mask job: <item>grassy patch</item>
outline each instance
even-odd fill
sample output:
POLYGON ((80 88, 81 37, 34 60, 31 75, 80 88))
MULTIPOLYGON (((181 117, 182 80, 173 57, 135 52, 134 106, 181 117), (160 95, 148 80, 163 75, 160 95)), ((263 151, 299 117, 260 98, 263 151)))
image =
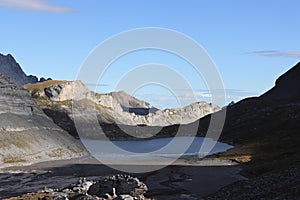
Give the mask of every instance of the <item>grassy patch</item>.
POLYGON ((48 81, 32 84, 27 84, 22 87, 24 88, 31 92, 35 90, 37 92, 43 92, 45 88, 47 88, 54 85, 64 84, 65 83, 69 81, 61 80, 48 80, 48 81))
POLYGON ((51 150, 53 151, 47 154, 48 156, 53 158, 56 157, 62 157, 63 153, 63 149, 62 148, 58 148, 54 150, 51 150))
POLYGON ((25 162, 27 161, 19 156, 7 155, 8 156, 4 156, 3 161, 3 163, 14 163, 25 162))
POLYGON ((34 98, 34 100, 37 104, 39 106, 42 108, 47 108, 55 110, 61 110, 61 107, 64 106, 70 108, 72 107, 72 105, 71 101, 67 100, 69 101, 53 101, 48 99, 38 98, 34 98))

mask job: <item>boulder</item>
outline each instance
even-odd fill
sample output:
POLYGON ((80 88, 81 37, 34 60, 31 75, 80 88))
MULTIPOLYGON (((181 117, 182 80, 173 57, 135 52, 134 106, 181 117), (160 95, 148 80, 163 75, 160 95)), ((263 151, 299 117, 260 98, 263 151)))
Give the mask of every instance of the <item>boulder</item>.
POLYGON ((99 197, 103 197, 108 194, 111 196, 129 195, 136 198, 141 199, 142 199, 144 194, 146 193, 148 189, 147 186, 138 179, 127 175, 113 175, 99 180, 89 188, 88 193, 88 194, 93 195, 95 195, 99 197))

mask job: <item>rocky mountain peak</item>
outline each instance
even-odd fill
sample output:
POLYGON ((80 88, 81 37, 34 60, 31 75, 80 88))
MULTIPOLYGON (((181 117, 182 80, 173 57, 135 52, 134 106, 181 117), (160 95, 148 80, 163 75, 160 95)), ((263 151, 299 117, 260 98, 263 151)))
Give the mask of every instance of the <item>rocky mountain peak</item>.
POLYGON ((149 103, 138 99, 130 95, 124 91, 120 91, 116 92, 111 92, 110 95, 118 101, 123 107, 130 108, 150 108, 150 104, 149 103))
POLYGON ((0 53, 0 73, 5 75, 9 77, 16 85, 21 86, 25 84, 31 83, 35 83, 41 81, 46 80, 45 78, 41 78, 40 81, 36 76, 30 75, 26 75, 20 66, 15 59, 11 54, 4 55, 0 53))

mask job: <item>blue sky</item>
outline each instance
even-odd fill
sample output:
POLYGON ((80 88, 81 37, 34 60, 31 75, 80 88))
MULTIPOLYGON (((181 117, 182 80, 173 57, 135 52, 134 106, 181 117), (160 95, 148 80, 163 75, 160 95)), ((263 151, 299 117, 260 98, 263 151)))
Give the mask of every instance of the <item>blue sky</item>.
MULTIPOLYGON (((0 38, 0 52, 4 54, 11 53, 16 59, 26 73, 40 76, 71 80, 75 79, 82 63, 96 46, 111 36, 130 29, 146 27, 160 27, 176 30, 194 39, 204 48, 214 61, 223 80, 228 96, 228 101, 240 99, 249 96, 258 95, 272 87, 276 78, 281 74, 300 61, 300 30, 299 26, 300 14, 299 10, 300 1, 294 0, 235 1, 167 0, 162 1, 154 0, 149 1, 133 0, 126 0, 122 1, 110 0, 69 1, 65 0, 0 0, 1 29, 0 38)), ((123 74, 134 65, 151 62, 165 63, 184 75, 191 84, 194 90, 199 93, 199 100, 207 100, 205 84, 197 79, 186 63, 165 53, 142 51, 123 59, 124 63, 120 60, 103 79, 99 88, 98 92, 107 92, 113 90, 116 83, 123 74)), ((172 94, 156 86, 148 86, 136 92, 136 96, 144 99, 159 107, 170 107, 177 106, 173 98, 167 98, 172 94)))

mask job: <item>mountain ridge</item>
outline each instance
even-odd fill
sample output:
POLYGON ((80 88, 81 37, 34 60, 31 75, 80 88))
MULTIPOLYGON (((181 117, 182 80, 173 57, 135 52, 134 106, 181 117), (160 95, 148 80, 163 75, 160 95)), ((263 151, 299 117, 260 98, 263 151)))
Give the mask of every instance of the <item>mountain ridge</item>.
MULTIPOLYGON (((231 185, 229 185, 205 198, 210 200, 223 198, 230 199, 257 199, 270 197, 266 199, 298 199, 300 195, 299 191, 299 182, 297 178, 300 174, 300 145, 299 147, 300 139, 299 135, 300 125, 300 98, 299 100, 300 84, 300 65, 299 62, 275 81, 275 86, 260 96, 244 99, 227 108, 227 114, 225 124, 221 134, 220 141, 233 144, 235 147, 224 152, 218 153, 215 157, 222 160, 232 160, 241 164, 244 168, 242 173, 248 176, 250 180, 239 181, 231 185)), ((210 121, 210 114, 199 121, 199 125, 198 136, 204 136, 210 121)))
MULTIPOLYGON (((67 131, 73 136, 77 138, 79 137, 74 120, 74 114, 77 116, 86 111, 85 108, 89 108, 91 112, 96 114, 102 129, 98 131, 100 133, 86 136, 91 139, 102 139, 102 131, 112 140, 135 140, 150 137, 172 137, 177 131, 177 125, 174 129, 172 124, 186 124, 193 122, 202 117, 208 114, 219 110, 220 108, 209 103, 203 102, 197 102, 182 108, 156 110, 147 103, 143 102, 137 103, 135 98, 133 98, 133 103, 128 103, 131 105, 141 105, 146 104, 145 108, 138 108, 147 113, 136 114, 127 108, 122 107, 121 102, 114 98, 112 93, 102 94, 93 93, 88 90, 81 81, 56 81, 52 80, 41 83, 24 85, 24 87, 29 91, 36 102, 50 118, 63 129, 67 131), (69 92, 77 88, 74 96, 65 94, 73 94, 69 92), (135 133, 136 137, 132 137, 128 132, 135 133), (44 91, 54 91, 51 94, 44 91), (159 130, 157 135, 151 135, 159 130), (74 106, 76 107, 74 111, 74 106)), ((188 125, 184 129, 188 135, 188 125)), ((89 128, 96 124, 84 126, 89 128)), ((89 123, 83 119, 84 123, 89 123)), ((126 93, 126 97, 130 96, 126 93)), ((131 101, 131 97, 127 100, 131 101)), ((114 94, 119 93, 114 91, 114 94)), ((197 125, 191 125, 194 127, 197 125)))
MULTIPOLYGON (((5 75, 11 79, 11 81, 15 83, 16 85, 21 86, 25 84, 31 83, 42 82, 46 80, 44 77, 43 79, 43 77, 39 79, 38 77, 31 75, 26 75, 19 64, 11 54, 4 55, 0 53, 0 73, 5 75)), ((50 80, 50 78, 46 79, 48 80, 50 80)))
POLYGON ((260 96, 261 98, 268 99, 279 99, 283 100, 284 99, 288 99, 291 101, 298 101, 299 98, 300 100, 300 86, 299 82, 300 72, 300 63, 299 61, 296 65, 283 74, 278 78, 277 79, 275 83, 275 86, 265 93, 260 96))

